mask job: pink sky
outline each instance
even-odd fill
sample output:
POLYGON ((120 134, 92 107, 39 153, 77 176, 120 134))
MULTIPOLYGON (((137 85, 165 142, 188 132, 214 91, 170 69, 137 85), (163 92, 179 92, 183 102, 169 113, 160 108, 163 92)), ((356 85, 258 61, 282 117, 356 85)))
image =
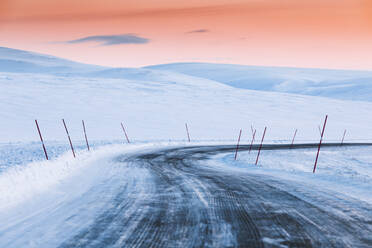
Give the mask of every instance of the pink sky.
POLYGON ((372 69, 372 1, 368 0, 190 0, 186 1, 162 0, 84 0, 80 1, 70 0, 0 0, 0 46, 36 51, 87 63, 115 66, 140 66, 163 63, 191 61, 259 65, 356 69, 372 69), (147 39, 147 43, 104 45, 99 42, 66 43, 66 41, 75 40, 92 36, 110 36, 128 34, 147 39), (190 32, 196 30, 204 30, 204 32, 190 32))

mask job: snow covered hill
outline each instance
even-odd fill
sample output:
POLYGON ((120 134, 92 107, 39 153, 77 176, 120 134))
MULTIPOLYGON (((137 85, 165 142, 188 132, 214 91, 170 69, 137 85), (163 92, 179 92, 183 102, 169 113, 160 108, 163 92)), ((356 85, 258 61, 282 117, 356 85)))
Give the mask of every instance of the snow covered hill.
MULTIPOLYGON (((322 227, 315 234, 343 223, 353 222, 359 229, 346 225, 347 232, 334 232, 341 236, 364 232, 360 242, 370 242, 370 215, 372 171, 370 147, 335 146, 322 148, 316 174, 311 173, 317 149, 262 150, 259 166, 254 166, 257 152, 240 151, 236 161, 233 154, 240 129, 243 129, 241 144, 250 143, 252 137, 251 128, 257 129, 256 144, 267 126, 265 143, 289 143, 297 129, 296 143, 319 142, 319 126, 323 124, 325 114, 329 115, 324 142, 340 142, 345 129, 347 129, 346 142, 372 142, 371 72, 358 72, 200 64, 179 64, 140 68, 107 68, 81 64, 53 57, 0 47, 0 247, 47 247, 100 245, 104 242, 123 242, 129 237, 155 237, 153 227, 162 221, 167 225, 162 225, 164 244, 170 240, 167 235, 174 225, 182 228, 181 236, 185 238, 184 223, 201 223, 199 216, 211 216, 202 223, 211 223, 218 228, 211 232, 218 237, 233 237, 230 230, 251 230, 238 224, 233 229, 225 220, 242 220, 256 229, 256 223, 262 223, 268 233, 272 233, 272 223, 282 217, 284 226, 297 234, 298 223, 307 223, 307 227, 322 227), (34 120, 38 119, 50 160, 45 161, 34 120), (61 118, 66 121, 77 156, 72 156, 61 118), (86 149, 82 125, 84 119, 91 148, 90 152, 86 149), (127 144, 119 122, 124 122, 131 144, 127 144), (184 123, 188 124, 192 143, 188 142, 184 123), (257 217, 256 222, 246 221, 250 215, 257 217), (214 213, 233 213, 230 218, 214 213), (210 150, 216 143, 224 146, 210 150), (214 223, 220 217, 223 225, 214 223), (179 148, 196 145, 200 148, 179 148), (164 213, 171 213, 164 222, 164 213), (254 198, 261 204, 252 205, 254 198), (323 216, 330 222, 325 226, 323 216), (226 151, 226 144, 234 144, 226 151), (268 211, 257 214, 257 209, 268 211), (184 216, 195 218, 185 221, 184 216)), ((284 244, 282 237, 288 236, 285 229, 276 244, 284 244)), ((354 239, 339 239, 353 245, 354 239)), ((199 236, 193 224, 189 230, 199 236)), ((264 239, 271 245, 275 239, 264 239)), ((330 239, 336 239, 329 231, 330 239)), ((149 245, 154 239, 147 238, 149 245)))
POLYGON ((3 47, 0 47, 0 72, 22 73, 43 74, 70 77, 102 78, 126 79, 148 81, 157 81, 166 82, 174 80, 180 76, 180 73, 172 72, 166 72, 142 68, 112 68, 100 66, 84 64, 48 55, 31 52, 15 49, 3 47))
POLYGON ((88 72, 103 69, 104 67, 82 64, 48 55, 31 52, 9 48, 4 47, 0 47, 0 72, 28 73, 50 73, 48 74, 56 73, 77 73, 88 72))
POLYGON ((351 100, 372 101, 372 71, 358 71, 336 70, 312 69, 277 67, 267 67, 234 65, 198 63, 178 63, 174 64, 156 65, 145 68, 150 69, 177 72, 198 77, 214 80, 237 88, 268 91, 280 92, 329 97, 338 99, 351 100))
MULTIPOLYGON (((185 139, 184 123, 189 123, 192 140, 230 140, 235 139, 239 129, 243 127, 243 140, 250 140, 252 124, 260 133, 265 125, 269 128, 267 140, 289 140, 295 129, 299 129, 298 140, 318 140, 318 128, 327 113, 330 117, 326 135, 327 140, 339 140, 344 130, 348 129, 347 139, 365 139, 372 138, 372 128, 370 124, 372 108, 371 102, 344 101, 315 96, 272 92, 270 88, 279 87, 272 80, 281 73, 295 80, 302 80, 305 76, 313 80, 319 80, 320 76, 311 70, 268 68, 262 68, 258 71, 244 70, 244 66, 231 66, 231 71, 220 68, 209 72, 211 76, 215 73, 217 81, 202 78, 203 70, 208 67, 213 68, 217 65, 190 64, 183 67, 190 71, 174 72, 172 65, 166 70, 159 70, 165 66, 146 68, 104 68, 80 64, 52 57, 4 48, 0 50, 0 58, 9 61, 22 61, 24 66, 23 71, 9 62, 0 73, 0 121, 0 142, 19 141, 37 141, 38 137, 33 120, 38 119, 46 140, 66 140, 61 118, 65 118, 74 141, 82 140, 81 119, 85 119, 89 138, 96 140, 122 139, 123 135, 120 125, 121 120, 125 123, 131 139, 144 141, 153 140, 176 140, 185 139), (232 87, 220 82, 230 78, 239 81, 250 74, 252 82, 264 77, 268 78, 268 83, 264 80, 255 84, 254 90, 232 87), (64 69, 51 74, 42 72, 41 68, 68 68, 69 73, 62 73, 64 69), (241 73, 230 74, 238 67, 241 73)), ((325 76, 347 81, 353 74, 346 72, 339 74, 335 71, 326 71, 325 76)), ((303 93, 308 88, 306 82, 302 88, 297 84, 289 89, 303 93)), ((349 90, 334 95, 341 98, 343 93, 351 94, 349 90)), ((359 76, 368 75, 368 72, 355 72, 359 76)), ((323 84, 319 83, 317 90, 321 90, 323 84)), ((357 99, 362 94, 353 93, 357 99)), ((370 87, 366 79, 364 87, 370 87)), ((327 95, 324 90, 318 95, 327 95)), ((364 89, 366 95, 370 92, 364 89)))
POLYGON ((281 92, 315 96, 321 96, 345 100, 372 101, 372 71, 366 71, 331 70, 277 67, 268 67, 218 64, 196 63, 181 63, 158 65, 141 68, 110 68, 99 66, 83 64, 47 55, 4 47, 0 47, 0 72, 49 74, 61 76, 96 78, 105 78, 124 79, 146 81, 159 81, 163 82, 176 81, 178 77, 185 77, 185 75, 206 79, 225 84, 240 89, 247 89, 265 91, 281 92))
POLYGON ((165 82, 177 82, 181 78, 187 78, 192 81, 196 79, 204 81, 211 81, 207 80, 180 73, 175 72, 158 70, 154 70, 143 68, 110 68, 103 70, 99 70, 92 72, 87 73, 75 74, 75 76, 91 78, 119 79, 135 80, 140 81, 165 82))
POLYGON ((46 140, 66 140, 61 118, 65 118, 70 129, 73 140, 83 140, 81 120, 85 119, 89 138, 97 140, 124 139, 120 124, 121 120, 127 126, 130 138, 137 140, 167 140, 186 139, 184 123, 188 121, 192 139, 209 140, 235 139, 239 129, 243 128, 243 140, 249 140, 251 123, 261 132, 266 124, 269 128, 267 140, 290 139, 295 128, 299 129, 298 140, 318 140, 318 127, 323 121, 325 114, 330 114, 329 124, 326 134, 327 139, 339 140, 345 128, 349 130, 347 138, 359 139, 372 138, 372 129, 371 122, 372 103, 334 100, 326 98, 282 93, 237 89, 209 80, 180 75, 167 81, 135 80, 102 78, 70 77, 36 74, 0 73, 0 85, 2 94, 0 96, 0 142, 17 141, 37 141, 38 137, 33 119, 38 119, 46 140))

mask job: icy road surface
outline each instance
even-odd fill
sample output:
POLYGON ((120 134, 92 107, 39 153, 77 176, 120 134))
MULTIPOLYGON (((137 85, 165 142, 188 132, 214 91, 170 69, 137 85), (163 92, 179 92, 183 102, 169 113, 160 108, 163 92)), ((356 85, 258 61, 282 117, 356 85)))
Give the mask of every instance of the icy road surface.
MULTIPOLYGON (((234 152, 235 147, 218 145, 155 149, 144 152, 115 156, 111 163, 104 163, 89 169, 89 174, 83 174, 94 179, 94 186, 74 189, 83 193, 67 197, 59 202, 42 198, 44 205, 38 212, 26 215, 16 210, 5 219, 0 218, 0 222, 7 221, 0 228, 0 247, 7 247, 372 247, 372 207, 369 203, 329 191, 309 187, 304 183, 295 184, 271 176, 233 170, 211 165, 208 161, 215 155, 234 152)), ((263 149, 289 149, 287 145, 267 145, 263 149)), ((316 145, 296 145, 296 149, 314 149, 316 145)), ((239 149, 247 150, 250 146, 243 146, 239 149)))

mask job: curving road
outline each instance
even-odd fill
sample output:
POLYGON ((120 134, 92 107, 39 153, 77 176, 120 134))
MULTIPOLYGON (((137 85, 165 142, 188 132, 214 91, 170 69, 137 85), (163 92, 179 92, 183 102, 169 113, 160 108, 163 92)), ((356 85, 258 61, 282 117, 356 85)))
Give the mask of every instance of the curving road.
MULTIPOLYGON (((92 225, 63 243, 60 247, 372 247, 372 206, 362 202, 329 192, 323 192, 318 189, 310 189, 303 185, 297 185, 280 181, 272 177, 219 169, 205 164, 206 160, 215 155, 234 151, 235 146, 195 146, 169 149, 116 158, 117 162, 150 171, 146 185, 138 186, 129 196, 125 187, 118 191, 112 203, 97 217, 92 225)), ((262 149, 289 149, 289 145, 266 145, 262 149)), ((315 144, 297 145, 292 149, 311 148, 316 147, 316 143, 315 144)), ((241 146, 240 150, 247 150, 249 146, 241 146)))

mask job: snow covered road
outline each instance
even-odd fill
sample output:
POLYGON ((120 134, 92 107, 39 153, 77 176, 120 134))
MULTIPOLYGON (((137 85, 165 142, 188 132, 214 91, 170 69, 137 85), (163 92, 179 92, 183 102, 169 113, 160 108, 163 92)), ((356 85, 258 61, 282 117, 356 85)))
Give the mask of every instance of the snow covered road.
MULTIPOLYGON (((75 195, 58 203, 44 202, 44 208, 38 213, 20 218, 4 227, 0 227, 0 246, 5 247, 370 247, 372 243, 372 206, 368 203, 340 194, 320 188, 310 188, 305 182, 297 184, 267 175, 257 174, 251 171, 234 170, 227 167, 214 166, 209 162, 216 155, 234 152, 235 146, 225 145, 213 145, 154 149, 142 152, 115 156, 110 163, 101 164, 89 169, 89 176, 96 180, 93 184, 75 195)), ((288 149, 289 145, 266 145, 263 149, 288 149)), ((296 145, 296 149, 315 149, 316 143, 305 145, 296 145)), ((242 145, 240 150, 247 150, 250 146, 242 145)))

